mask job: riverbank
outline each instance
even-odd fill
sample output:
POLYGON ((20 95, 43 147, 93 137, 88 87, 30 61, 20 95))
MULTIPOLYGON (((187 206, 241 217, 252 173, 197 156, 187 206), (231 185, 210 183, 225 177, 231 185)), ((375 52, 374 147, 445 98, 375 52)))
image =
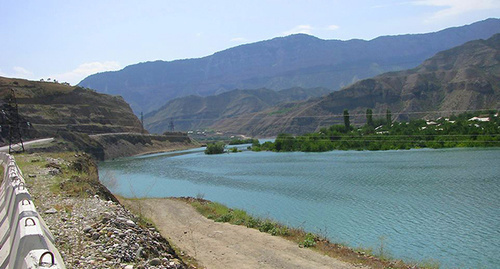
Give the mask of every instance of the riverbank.
POLYGON ((184 201, 173 199, 120 199, 120 201, 135 212, 153 221, 157 226, 160 232, 174 244, 207 268, 343 268, 347 269, 358 268, 370 268, 359 264, 351 264, 322 254, 307 248, 301 248, 296 244, 288 240, 241 226, 217 222, 206 218, 199 213, 190 205, 184 201))
POLYGON ((133 214, 121 205, 107 189, 99 182, 96 163, 87 154, 63 153, 39 153, 15 155, 16 161, 23 173, 29 190, 36 206, 56 240, 55 244, 62 256, 67 268, 193 268, 184 263, 170 245, 153 225, 133 214))

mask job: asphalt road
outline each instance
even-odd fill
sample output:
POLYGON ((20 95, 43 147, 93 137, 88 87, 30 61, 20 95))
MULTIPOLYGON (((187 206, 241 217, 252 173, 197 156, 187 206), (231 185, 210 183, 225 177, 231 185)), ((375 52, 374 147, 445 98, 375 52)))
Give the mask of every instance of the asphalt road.
MULTIPOLYGON (((45 139, 40 139, 23 142, 23 143, 25 149, 32 147, 31 146, 43 144, 47 144, 53 141, 55 139, 53 138, 43 138, 45 139)), ((7 152, 9 151, 9 147, 8 145, 6 146, 0 147, 0 152, 7 152)), ((20 144, 16 144, 14 147, 14 149, 16 149, 20 148, 20 144)))

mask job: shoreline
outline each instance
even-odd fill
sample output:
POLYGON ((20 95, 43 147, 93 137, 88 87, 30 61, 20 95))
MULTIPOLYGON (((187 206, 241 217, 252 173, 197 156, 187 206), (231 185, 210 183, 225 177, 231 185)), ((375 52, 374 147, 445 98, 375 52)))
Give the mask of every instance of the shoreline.
POLYGON ((196 148, 201 147, 200 145, 192 145, 194 146, 189 146, 177 148, 160 150, 144 152, 145 153, 140 153, 127 157, 134 157, 145 156, 149 155, 174 152, 178 152, 196 148))
MULTIPOLYGON (((289 227, 273 220, 268 218, 263 219, 249 215, 244 210, 229 208, 221 204, 200 198, 183 197, 146 198, 132 199, 119 197, 120 202, 134 212, 140 211, 148 219, 152 220, 155 225, 163 225, 155 222, 155 216, 162 213, 165 209, 160 207, 148 207, 147 204, 152 203, 156 205, 160 205, 169 201, 178 201, 187 205, 194 210, 208 222, 217 223, 239 227, 250 231, 252 230, 262 234, 285 240, 293 244, 295 248, 312 250, 316 253, 327 256, 333 259, 337 259, 348 264, 356 267, 369 268, 392 268, 396 269, 409 268, 439 268, 439 264, 433 261, 407 262, 400 259, 395 259, 391 257, 375 255, 372 249, 355 248, 342 244, 332 242, 323 236, 308 232, 300 228, 289 227), (250 227, 245 221, 244 218, 249 218, 251 221, 262 224, 250 227), (227 215, 233 215, 233 212, 241 217, 233 219, 227 215), (209 207, 214 205, 216 209, 209 207), (219 212, 224 209, 223 213, 219 212)), ((170 238, 173 231, 169 231, 164 235, 170 238)))
POLYGON ((154 223, 162 235, 182 250, 181 255, 195 260, 202 266, 209 268, 323 268, 353 269, 358 268, 384 268, 382 267, 371 267, 358 263, 349 263, 334 257, 330 257, 309 248, 301 248, 296 244, 283 238, 239 225, 233 225, 228 223, 216 222, 203 216, 191 205, 179 199, 162 198, 140 199, 119 199, 129 209, 154 223))

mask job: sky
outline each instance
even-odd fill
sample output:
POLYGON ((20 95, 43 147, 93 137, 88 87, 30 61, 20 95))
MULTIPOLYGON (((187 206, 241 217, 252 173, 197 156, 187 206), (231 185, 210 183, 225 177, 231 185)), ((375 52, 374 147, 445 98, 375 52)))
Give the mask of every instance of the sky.
POLYGON ((387 0, 266 0, 239 1, 235 0, 146 0, 139 1, 119 0, 87 0, 83 1, 67 0, 0 0, 0 76, 37 80, 50 78, 75 85, 87 76, 98 72, 119 70, 129 65, 141 62, 160 60, 168 61, 207 56, 219 51, 240 45, 298 33, 305 33, 324 39, 338 39, 342 40, 359 39, 369 40, 379 36, 433 32, 450 27, 461 26, 489 18, 500 18, 500 0, 407 0, 403 1, 387 0))

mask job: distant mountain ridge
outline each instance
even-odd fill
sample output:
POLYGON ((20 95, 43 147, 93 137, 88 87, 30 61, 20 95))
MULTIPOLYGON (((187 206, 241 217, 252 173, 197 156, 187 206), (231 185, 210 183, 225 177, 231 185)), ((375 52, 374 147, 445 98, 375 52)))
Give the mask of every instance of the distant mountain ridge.
POLYGON ((153 111, 172 99, 194 94, 204 96, 216 94, 236 89, 253 89, 266 88, 276 90, 298 87, 307 88, 323 87, 333 90, 337 90, 358 80, 390 71, 401 70, 414 67, 438 52, 464 43, 471 40, 488 38, 500 31, 500 19, 489 19, 464 26, 451 28, 434 33, 410 35, 384 36, 369 41, 359 40, 340 41, 336 40, 324 40, 311 36, 300 34, 243 45, 225 50, 206 57, 168 62, 161 61, 141 63, 129 66, 119 71, 99 73, 89 76, 80 82, 80 86, 93 88, 104 93, 122 95, 136 113, 153 111))
POLYGON ((161 108, 144 116, 145 128, 154 133, 162 133, 169 130, 171 120, 174 124, 176 130, 186 131, 191 130, 203 129, 210 126, 216 122, 226 118, 239 117, 267 109, 273 106, 283 103, 306 100, 312 97, 317 97, 325 95, 332 91, 324 88, 305 89, 299 88, 285 89, 287 90, 275 91, 267 89, 247 90, 235 90, 208 97, 202 97, 193 95, 174 99, 170 101, 161 108))
POLYGON ((280 133, 301 134, 316 131, 320 128, 343 122, 343 110, 348 109, 351 116, 351 123, 364 123, 366 108, 373 109, 374 117, 384 117, 387 109, 391 110, 394 118, 401 119, 447 116, 473 110, 500 109, 500 33, 486 40, 477 40, 439 53, 414 69, 396 72, 391 72, 360 81, 339 91, 334 92, 324 97, 313 99, 303 102, 282 105, 260 112, 248 115, 244 119, 232 118, 219 121, 210 127, 224 131, 228 131, 257 136, 272 136, 280 133), (278 117, 274 114, 278 111, 287 111, 278 117))

